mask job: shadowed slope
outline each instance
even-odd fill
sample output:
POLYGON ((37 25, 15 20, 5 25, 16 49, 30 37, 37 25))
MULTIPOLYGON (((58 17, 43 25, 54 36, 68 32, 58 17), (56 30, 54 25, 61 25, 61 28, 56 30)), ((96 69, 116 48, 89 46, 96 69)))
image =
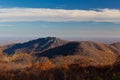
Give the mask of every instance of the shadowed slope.
POLYGON ((63 56, 76 55, 80 56, 87 57, 94 59, 95 59, 95 60, 100 62, 101 60, 101 64, 103 62, 110 62, 112 63, 115 59, 117 55, 118 54, 115 54, 109 47, 111 46, 101 43, 100 43, 89 41, 83 41, 79 42, 70 42, 64 45, 51 49, 45 51, 41 53, 36 54, 36 56, 42 57, 45 56, 50 58, 54 58, 53 57, 62 55, 63 56))
POLYGON ((27 42, 25 43, 12 45, 5 49, 3 52, 10 55, 11 54, 13 54, 17 52, 22 53, 26 53, 31 54, 29 53, 33 54, 45 51, 45 50, 56 47, 62 45, 66 43, 66 41, 58 39, 59 38, 52 37, 48 37, 46 38, 41 38, 27 42))

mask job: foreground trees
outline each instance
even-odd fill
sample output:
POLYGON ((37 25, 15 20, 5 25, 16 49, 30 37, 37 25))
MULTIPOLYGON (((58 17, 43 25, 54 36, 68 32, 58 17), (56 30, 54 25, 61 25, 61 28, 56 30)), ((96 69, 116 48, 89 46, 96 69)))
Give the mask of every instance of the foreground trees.
POLYGON ((90 66, 84 67, 77 63, 77 64, 66 65, 59 67, 57 67, 54 65, 49 61, 48 62, 40 63, 38 62, 34 64, 33 65, 32 67, 18 70, 12 71, 1 71, 0 74, 0 80, 120 80, 120 70, 116 69, 118 67, 116 67, 109 65, 103 66, 99 65, 95 66, 90 66))
POLYGON ((32 60, 30 60, 31 56, 25 55, 14 55, 12 59, 10 56, 9 60, 12 60, 8 62, 4 62, 0 63, 1 64, 0 67, 4 64, 4 65, 0 70, 0 80, 120 80, 120 55, 113 64, 97 64, 97 62, 92 59, 85 58, 77 59, 76 56, 74 60, 72 56, 72 59, 75 61, 69 61, 71 57, 61 57, 54 59, 51 60, 46 57, 38 58, 40 59, 35 58, 32 60), (61 64, 58 64, 59 63, 61 64))

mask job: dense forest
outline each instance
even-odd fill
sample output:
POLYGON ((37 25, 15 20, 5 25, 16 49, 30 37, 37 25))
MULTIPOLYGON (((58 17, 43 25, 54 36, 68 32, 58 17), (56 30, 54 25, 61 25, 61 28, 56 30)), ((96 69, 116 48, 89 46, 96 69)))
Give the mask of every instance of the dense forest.
MULTIPOLYGON (((18 59, 17 57, 16 61, 12 60, 14 61, 14 65, 13 62, 9 62, 9 63, 4 61, 3 63, 1 60, 0 64, 5 64, 7 64, 3 66, 0 71, 0 80, 120 80, 120 71, 119 66, 120 68, 120 63, 119 56, 113 64, 106 65, 98 64, 88 64, 93 61, 89 59, 79 60, 75 62, 70 64, 66 64, 63 62, 60 63, 62 64, 56 64, 54 60, 46 58, 47 57, 40 58, 38 61, 35 57, 34 60, 32 62, 28 62, 30 61, 28 55, 28 60, 26 60, 26 64, 23 57, 23 55, 21 59, 18 59), (16 66, 18 64, 18 60, 20 65, 21 64, 22 68, 19 64, 19 68, 16 66), (12 68, 11 66, 12 63, 12 68)), ((20 54, 19 58, 21 56, 20 54)), ((1 68, 2 65, 0 65, 1 68)), ((60 58, 62 58, 61 56, 60 58)))

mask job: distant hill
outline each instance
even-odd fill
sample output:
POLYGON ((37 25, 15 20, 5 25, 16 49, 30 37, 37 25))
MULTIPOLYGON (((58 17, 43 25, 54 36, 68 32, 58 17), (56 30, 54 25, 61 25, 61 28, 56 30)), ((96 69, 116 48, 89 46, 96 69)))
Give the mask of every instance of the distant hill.
POLYGON ((2 51, 6 54, 11 55, 15 53, 25 53, 33 55, 39 57, 44 57, 42 56, 52 58, 56 56, 62 56, 77 55, 85 57, 87 57, 97 60, 95 61, 100 61, 113 62, 115 60, 116 56, 120 54, 120 43, 107 44, 98 42, 90 41, 78 41, 80 42, 74 41, 68 41, 62 40, 58 38, 54 37, 48 37, 44 38, 41 38, 34 40, 26 42, 21 44, 17 44, 6 46, 6 48, 2 51))
POLYGON ((5 53, 9 55, 13 54, 17 52, 18 54, 18 52, 21 53, 26 53, 31 54, 40 53, 46 50, 60 46, 68 42, 63 40, 62 40, 58 38, 52 37, 48 37, 44 38, 40 38, 35 40, 33 40, 23 43, 17 44, 6 46, 6 49, 2 51, 5 53))
POLYGON ((102 62, 100 63, 104 62, 106 63, 110 62, 108 63, 112 62, 111 63, 115 60, 117 55, 118 55, 119 51, 116 51, 116 48, 113 48, 111 45, 100 43, 89 41, 83 41, 79 42, 70 42, 64 45, 51 49, 47 50, 42 53, 35 54, 39 57, 44 56, 51 58, 53 57, 63 55, 61 56, 76 55, 84 57, 91 58, 98 62, 102 62))
POLYGON ((44 56, 51 57, 57 55, 75 55, 73 54, 79 55, 79 54, 83 56, 89 56, 99 54, 103 55, 101 54, 105 53, 104 54, 110 53, 108 54, 114 55, 115 54, 114 51, 115 49, 110 46, 112 45, 103 44, 105 43, 100 43, 89 41, 81 41, 79 42, 69 42, 66 44, 61 46, 46 50, 47 51, 42 52, 42 54, 40 54, 38 53, 39 56, 44 56))

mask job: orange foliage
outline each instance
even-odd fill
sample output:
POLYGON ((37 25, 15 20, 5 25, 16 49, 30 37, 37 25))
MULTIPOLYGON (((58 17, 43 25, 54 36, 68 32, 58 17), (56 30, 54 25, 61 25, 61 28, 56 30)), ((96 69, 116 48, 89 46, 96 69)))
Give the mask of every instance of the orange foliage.
POLYGON ((44 70, 48 70, 54 68, 55 66, 55 65, 51 63, 53 62, 50 62, 49 60, 45 62, 37 62, 33 64, 32 68, 37 69, 44 70))
POLYGON ((7 71, 11 70, 11 67, 8 65, 4 65, 3 68, 3 70, 7 71))

